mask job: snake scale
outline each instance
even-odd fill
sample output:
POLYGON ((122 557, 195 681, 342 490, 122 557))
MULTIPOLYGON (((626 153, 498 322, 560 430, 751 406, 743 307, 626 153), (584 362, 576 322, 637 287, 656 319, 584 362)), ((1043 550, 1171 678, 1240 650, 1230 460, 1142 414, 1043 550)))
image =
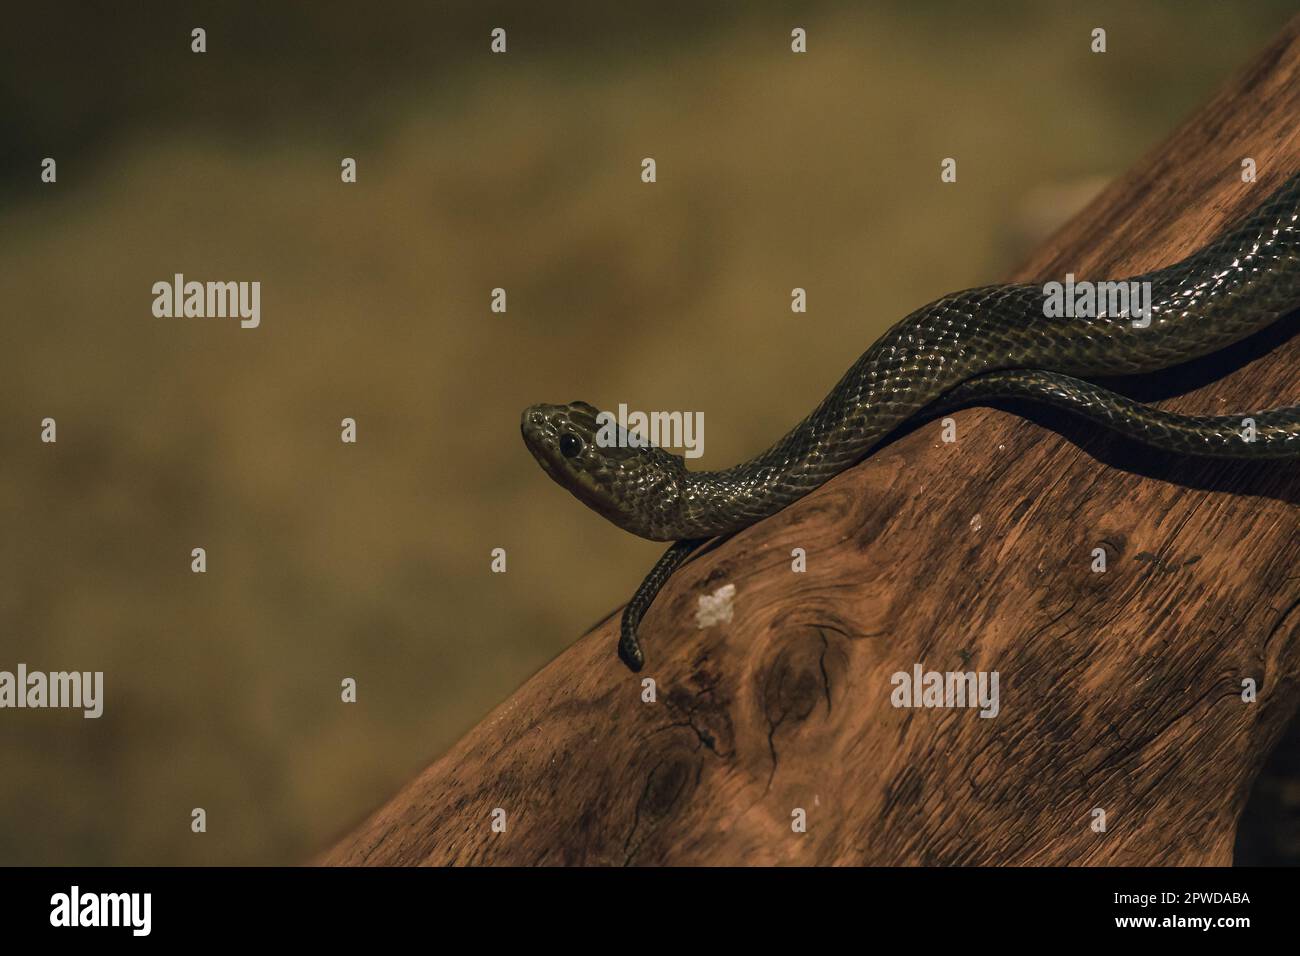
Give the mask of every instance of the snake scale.
POLYGON ((1212 242, 1179 262, 1123 281, 1150 283, 1149 325, 1141 329, 1124 315, 1050 317, 1043 285, 1002 283, 948 294, 906 316, 865 351, 812 413, 760 456, 722 471, 689 472, 681 458, 656 447, 599 444, 597 409, 584 402, 533 405, 522 414, 524 442, 545 471, 580 500, 623 529, 648 539, 674 541, 624 609, 618 654, 633 671, 645 663, 636 628, 668 576, 705 540, 734 532, 779 511, 864 458, 887 434, 914 417, 993 398, 1027 398, 1060 407, 1146 444, 1190 456, 1242 458, 1300 458, 1300 407, 1216 417, 1180 416, 1133 401, 1082 379, 1157 371, 1217 351, 1261 329, 1300 306, 1300 177, 1298 173, 1212 242), (1254 418, 1254 440, 1244 438, 1245 417, 1254 418))

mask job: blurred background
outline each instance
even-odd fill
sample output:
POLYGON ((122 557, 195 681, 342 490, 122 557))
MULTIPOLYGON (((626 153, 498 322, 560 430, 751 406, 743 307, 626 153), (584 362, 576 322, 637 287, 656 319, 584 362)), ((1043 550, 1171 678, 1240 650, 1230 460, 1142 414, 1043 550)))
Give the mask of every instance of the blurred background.
MULTIPOLYGON (((1115 3, 649 3, 482 2, 401 4, 40 4, 7 10, 0 48, 0 310, 0 668, 106 671, 105 716, 13 709, 0 714, 0 864, 299 863, 351 826, 630 593, 662 548, 608 525, 549 481, 520 442, 519 411, 537 401, 704 411, 708 452, 694 467, 723 467, 759 451, 805 414, 875 336, 911 309, 949 290, 1001 280, 1027 251, 1162 138, 1280 30, 1295 0, 1115 3), (151 285, 180 271, 189 279, 261 281, 262 327, 246 331, 230 320, 154 318, 151 285), (959 182, 940 185, 938 163, 956 156, 959 182), (807 315, 790 313, 792 287, 809 289, 807 315), (489 54, 489 31, 507 29, 508 54, 489 54), (1109 53, 1089 53, 1089 32, 1106 27, 1109 53), (39 443, 40 420, 58 420, 58 444, 39 443), (507 549, 508 573, 489 574, 490 550, 507 549), (793 27, 807 29, 809 54, 789 52, 793 27), (339 703, 342 678, 358 680, 358 703, 339 703), (358 444, 339 441, 342 417, 357 419, 358 444), (190 832, 191 808, 207 809, 208 834, 190 832), (38 180, 45 156, 58 160, 56 186, 38 180), (208 573, 190 573, 193 547, 207 548, 208 573), (507 289, 508 313, 488 310, 493 287, 507 289), (658 183, 640 182, 641 158, 656 158, 658 183), (358 183, 340 182, 342 158, 357 159, 358 183), (207 30, 207 53, 190 53, 192 27, 207 30)), ((1257 788, 1239 839, 1239 863, 1300 860, 1300 735, 1293 731, 1257 788)))

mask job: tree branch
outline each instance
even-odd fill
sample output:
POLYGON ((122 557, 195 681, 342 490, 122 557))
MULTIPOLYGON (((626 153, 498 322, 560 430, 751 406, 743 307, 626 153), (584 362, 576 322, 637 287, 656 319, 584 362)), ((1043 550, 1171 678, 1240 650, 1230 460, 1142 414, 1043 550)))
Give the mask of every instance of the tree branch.
MULTIPOLYGON (((1159 454, 1027 405, 1015 410, 973 409, 956 414, 959 441, 941 444, 938 423, 923 424, 790 508, 700 554, 679 571, 644 619, 647 671, 633 676, 616 660, 617 616, 600 625, 543 669, 390 802, 322 858, 333 864, 1227 864, 1249 785, 1300 700, 1300 547, 1295 508, 1300 489, 1297 465, 1210 463, 1159 454), (925 670, 999 672, 1001 712, 986 720, 970 709, 902 709, 891 706, 892 673, 925 670), (736 588, 731 622, 697 628, 697 601, 730 583, 736 588), (793 548, 807 549, 807 572, 791 572, 793 548), (1258 703, 1242 702, 1244 678, 1259 684, 1258 703), (642 678, 657 682, 657 702, 642 702, 642 678), (807 833, 791 829, 796 809, 806 812, 807 833), (1107 571, 1093 572, 1095 548, 1105 550, 1107 571), (491 828, 495 808, 505 810, 505 833, 491 828), (1106 831, 1094 830, 1094 809, 1105 810, 1106 831)), ((1014 279, 1116 278, 1169 263, 1196 249, 1300 167, 1300 23, 1297 18, 1259 60, 1041 249, 1014 279), (1258 183, 1241 183, 1241 160, 1257 162, 1258 183)), ((1224 413, 1299 402, 1300 339, 1295 316, 1253 340, 1182 369, 1124 386, 1132 394, 1185 412, 1224 413)))

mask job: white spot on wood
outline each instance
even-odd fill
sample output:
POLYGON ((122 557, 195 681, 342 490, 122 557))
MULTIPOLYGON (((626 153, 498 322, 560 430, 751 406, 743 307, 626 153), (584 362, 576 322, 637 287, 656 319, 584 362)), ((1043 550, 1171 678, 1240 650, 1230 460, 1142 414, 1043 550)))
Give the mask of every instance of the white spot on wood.
POLYGON ((711 595, 701 595, 698 599, 698 605, 696 613, 696 620, 698 628, 702 629, 720 623, 728 623, 732 621, 734 610, 733 602, 736 591, 735 584, 728 584, 714 591, 711 595))
POLYGON ((976 532, 980 531, 982 527, 982 519, 981 515, 977 513, 970 521, 970 528, 976 532))

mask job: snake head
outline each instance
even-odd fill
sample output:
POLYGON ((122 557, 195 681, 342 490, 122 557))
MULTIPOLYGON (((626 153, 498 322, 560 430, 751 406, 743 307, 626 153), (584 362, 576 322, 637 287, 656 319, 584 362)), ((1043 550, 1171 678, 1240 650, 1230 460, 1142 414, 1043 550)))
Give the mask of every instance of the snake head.
POLYGON ((676 537, 667 530, 677 515, 686 468, 681 458, 644 442, 619 428, 611 413, 602 413, 586 402, 575 401, 565 405, 537 404, 524 411, 520 428, 526 445, 546 473, 589 507, 628 532, 654 540, 672 540, 676 537))

